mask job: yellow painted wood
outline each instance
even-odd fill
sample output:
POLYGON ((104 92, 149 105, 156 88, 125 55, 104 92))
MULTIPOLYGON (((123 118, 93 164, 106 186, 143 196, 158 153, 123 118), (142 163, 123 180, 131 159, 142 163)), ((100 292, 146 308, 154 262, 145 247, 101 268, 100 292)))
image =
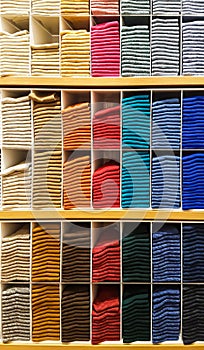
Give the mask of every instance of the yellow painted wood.
POLYGON ((74 220, 139 220, 143 220, 178 221, 204 221, 204 211, 195 210, 191 211, 186 211, 150 210, 129 210, 115 209, 113 210, 48 210, 42 211, 26 210, 0 211, 0 220, 33 220, 38 219, 61 220, 65 219, 74 220))
POLYGON ((71 77, 29 77, 0 77, 0 88, 11 87, 34 87, 71 88, 71 89, 78 88, 95 88, 93 87, 107 88, 116 87, 133 88, 138 86, 143 87, 165 87, 163 86, 169 87, 173 86, 178 87, 185 87, 200 86, 204 85, 204 77, 179 76, 177 77, 158 77, 155 76, 151 77, 127 77, 105 78, 104 77, 98 78, 91 78, 71 77))

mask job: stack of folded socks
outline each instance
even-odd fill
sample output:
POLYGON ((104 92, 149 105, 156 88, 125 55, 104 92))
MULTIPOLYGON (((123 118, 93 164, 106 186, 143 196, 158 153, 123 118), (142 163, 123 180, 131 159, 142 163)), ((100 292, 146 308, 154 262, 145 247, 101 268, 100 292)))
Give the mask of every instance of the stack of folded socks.
POLYGON ((204 311, 204 285, 185 285, 183 288, 183 310, 182 329, 182 333, 183 341, 185 345, 191 344, 195 342, 204 342, 204 335, 203 331, 204 325, 203 317, 204 311))
POLYGON ((32 53, 31 74, 34 76, 54 76, 59 75, 60 63, 59 47, 59 43, 52 43, 48 44, 31 45, 32 53))
POLYGON ((77 14, 80 15, 89 14, 89 0, 61 0, 61 14, 64 15, 68 15, 73 16, 77 14))
POLYGON ((23 96, 14 98, 10 97, 3 98, 1 102, 2 120, 2 132, 3 144, 5 147, 22 148, 30 148, 32 143, 31 118, 31 105, 30 100, 28 95, 23 96))
POLYGON ((94 114, 93 125, 93 138, 94 148, 97 149, 119 149, 120 147, 120 105, 116 105, 114 106, 109 108, 101 109, 94 114))
POLYGON ((28 286, 10 286, 2 291, 2 302, 1 306, 2 318, 2 334, 3 342, 10 342, 14 341, 25 342, 30 342, 30 292, 28 286))
POLYGON ((90 282, 90 258, 91 250, 90 245, 91 247, 90 236, 90 227, 75 224, 75 223, 70 224, 69 228, 64 229, 62 246, 63 251, 62 262, 62 278, 63 282, 90 282))
POLYGON ((1 14, 21 14, 27 14, 28 16, 30 9, 30 1, 28 0, 24 0, 20 1, 16 0, 1 0, 1 14))
POLYGON ((160 75, 175 76, 179 74, 179 20, 176 18, 156 18, 158 17, 152 19, 152 40, 151 44, 152 56, 152 75, 160 75))
POLYGON ((169 341, 175 342, 179 340, 180 330, 180 286, 158 286, 154 287, 153 298, 153 311, 152 320, 153 324, 152 327, 152 331, 153 343, 159 343, 169 341))
POLYGON ((195 96, 185 97, 183 99, 182 127, 182 141, 183 149, 203 149, 204 147, 203 131, 204 119, 204 96, 200 95, 195 96))
POLYGON ((60 224, 48 223, 46 224, 42 224, 42 226, 39 225, 33 228, 32 237, 32 281, 35 282, 49 281, 50 282, 58 282, 60 277, 60 224))
POLYGON ((122 178, 122 208, 149 208, 150 204, 150 157, 149 152, 123 152, 122 178))
POLYGON ((182 0, 182 13, 185 15, 201 15, 202 17, 204 5, 204 1, 202 0, 196 1, 186 0, 182 0))
POLYGON ((158 100, 152 103, 152 147, 155 149, 179 149, 180 145, 180 137, 181 115, 181 108, 180 103, 178 98, 170 98, 166 99, 158 100))
POLYGON ((150 144, 150 98, 148 94, 140 94, 122 99, 122 115, 123 125, 122 136, 123 148, 144 149, 148 149, 150 144))
POLYGON ((183 156, 183 173, 182 204, 184 210, 193 209, 204 209, 204 153, 191 153, 193 154, 183 156))
POLYGON ((157 14, 166 15, 166 14, 179 15, 181 12, 181 1, 183 0, 153 0, 153 5, 152 3, 153 9, 153 14, 157 14))
POLYGON ((60 0, 32 0, 32 14, 39 15, 44 15, 55 16, 59 14, 60 10, 60 0))
POLYGON ((81 76, 90 77, 90 33, 83 29, 81 30, 66 30, 61 33, 61 76, 81 76))
POLYGON ((93 177, 93 208, 116 208, 120 207, 120 165, 114 161, 108 161, 102 166, 95 170, 93 177))
POLYGON ((63 140, 64 150, 75 150, 79 148, 82 149, 90 149, 91 141, 91 116, 90 107, 88 102, 79 103, 74 105, 69 106, 62 110, 63 128, 63 140))
POLYGON ((122 60, 121 64, 122 72, 122 76, 150 76, 150 34, 148 25, 137 25, 135 26, 122 26, 121 40, 122 60))
POLYGON ((180 156, 172 155, 165 155, 157 156, 153 157, 152 164, 152 208, 175 208, 175 209, 180 207, 180 156))
POLYGON ((123 230, 122 249, 122 260, 123 282, 150 282, 151 271, 150 260, 150 235, 145 224, 141 224, 138 228, 138 223, 126 223, 123 230))
POLYGON ((69 209, 78 208, 89 208, 91 200, 91 170, 90 155, 83 155, 85 156, 77 157, 72 159, 68 159, 64 164, 63 175, 63 186, 64 208, 65 210, 69 209))
POLYGON ((96 296, 94 299, 92 309, 92 344, 98 344, 102 342, 109 341, 107 342, 114 341, 120 341, 120 294, 118 286, 110 285, 112 286, 104 285, 99 285, 96 296))
POLYGON ((90 290, 89 286, 85 285, 70 285, 65 287, 62 293, 61 309, 62 317, 61 315, 62 337, 62 342, 68 342, 81 341, 85 342, 90 340, 90 290))
POLYGON ((150 8, 150 1, 148 0, 139 0, 141 1, 133 0, 121 0, 121 6, 122 14, 132 15, 137 14, 149 14, 150 8))
POLYGON ((58 149, 61 150, 61 105, 59 93, 55 92, 31 92, 30 97, 33 101, 33 109, 34 131, 34 143, 35 149, 47 150, 50 149, 54 150, 58 149))
POLYGON ((120 234, 117 229, 113 225, 109 225, 111 226, 104 227, 100 233, 99 232, 99 237, 94 246, 92 252, 92 282, 94 283, 106 281, 120 282, 120 234))
POLYGON ((122 321, 123 327, 122 331, 123 335, 123 343, 130 343, 138 341, 150 341, 150 326, 151 322, 150 317, 150 292, 147 286, 141 286, 137 285, 133 286, 129 285, 130 286, 124 286, 123 298, 122 315, 122 321))
POLYGON ((202 34, 204 30, 204 20, 195 20, 195 21, 183 23, 183 28, 182 26, 183 31, 182 35, 183 41, 183 46, 182 50, 183 58, 183 75, 204 75, 204 55, 203 57, 204 44, 202 34))
POLYGON ((2 173, 2 183, 3 187, 2 200, 4 209, 11 209, 20 208, 22 209, 31 207, 31 163, 20 163, 4 170, 2 173))
POLYGON ((118 21, 111 21, 113 22, 108 22, 92 26, 91 31, 91 50, 92 76, 95 77, 115 77, 120 75, 120 32, 119 25, 118 21))
POLYGON ((49 150, 47 151, 35 151, 34 156, 34 165, 33 188, 33 207, 38 209, 53 208, 61 208, 61 188, 62 166, 62 151, 55 151, 49 150))
POLYGON ((0 35, 1 59, 0 72, 0 76, 28 76, 30 71, 29 60, 30 62, 30 36, 27 30, 24 30, 13 33, 1 32, 0 35))
POLYGON ((190 282, 190 283, 197 282, 204 282, 204 248, 203 250, 204 244, 204 224, 183 224, 183 280, 185 283, 190 282))
POLYGON ((119 0, 91 0, 91 11, 94 16, 109 15, 119 15, 119 0))
POLYGON ((59 285, 33 284, 32 287, 32 338, 33 342, 50 341, 48 342, 55 341, 60 341, 60 294, 59 285))
POLYGON ((16 231, 6 236, 2 235, 1 252, 1 277, 2 281, 21 281, 25 282, 30 280, 30 238, 29 225, 25 224, 16 231))
POLYGON ((181 242, 180 233, 176 227, 170 224, 166 224, 160 229, 153 232, 152 245, 152 254, 153 276, 153 282, 180 282, 181 278, 181 242))

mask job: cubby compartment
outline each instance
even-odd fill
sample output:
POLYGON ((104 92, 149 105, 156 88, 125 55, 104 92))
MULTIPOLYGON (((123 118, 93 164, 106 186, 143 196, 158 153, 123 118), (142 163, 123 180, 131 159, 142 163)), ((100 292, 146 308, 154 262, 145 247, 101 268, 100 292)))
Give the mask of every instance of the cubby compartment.
POLYGON ((48 17, 37 15, 33 15, 31 18, 31 74, 34 76, 60 76, 60 42, 59 37, 60 27, 60 21, 59 17, 48 17))
POLYGON ((87 209, 91 207, 91 152, 84 150, 76 150, 72 152, 68 151, 64 152, 63 177, 63 205, 65 210, 69 209, 78 208, 87 208, 87 209))
POLYGON ((92 283, 112 282, 116 282, 120 283, 121 278, 120 277, 121 264, 120 263, 121 248, 120 229, 120 223, 112 222, 94 222, 92 228, 92 283))
POLYGON ((30 0, 25 0, 17 2, 14 0, 1 0, 1 4, 0 13, 2 15, 14 15, 16 16, 29 15, 30 9, 30 0))
POLYGON ((131 2, 128 0, 121 0, 120 3, 121 8, 121 12, 123 16, 127 16, 144 15, 148 15, 150 12, 151 14, 151 9, 152 1, 148 0, 132 1, 131 2))
POLYGON ((104 208, 120 208, 120 176, 121 172, 120 165, 120 151, 109 151, 95 150, 93 156, 93 163, 92 186, 92 194, 93 208, 97 209, 104 208))
POLYGON ((111 149, 115 150, 120 149, 121 139, 121 107, 120 105, 121 95, 120 91, 113 91, 104 90, 100 91, 92 91, 92 117, 93 139, 93 148, 96 149, 106 150, 111 149))
POLYGON ((39 16, 49 17, 53 16, 54 17, 58 15, 59 17, 60 15, 60 0, 53 0, 55 1, 49 0, 44 0, 43 2, 40 0, 31 0, 31 13, 35 15, 41 15, 39 16))
POLYGON ((23 283, 30 283, 30 277, 31 269, 30 271, 31 258, 31 230, 29 222, 23 221, 25 222, 7 222, 1 224, 1 281, 4 283, 12 282, 18 283, 22 282, 23 283))
POLYGON ((73 283, 90 283, 91 271, 90 272, 91 266, 91 222, 81 222, 66 222, 62 223, 62 257, 61 261, 62 265, 62 282, 66 284, 73 283))
POLYGON ((14 14, 12 15, 6 15, 1 17, 1 31, 0 35, 1 55, 1 59, 0 76, 30 76, 30 37, 29 30, 30 32, 29 23, 29 16, 19 15, 14 14))
POLYGON ((63 133, 63 147, 64 151, 71 151, 79 149, 82 150, 91 150, 91 110, 92 106, 89 91, 68 91, 64 90, 62 93, 62 111, 63 133))
POLYGON ((90 0, 91 12, 92 15, 95 16, 110 16, 119 15, 120 9, 120 1, 118 0, 108 0, 110 1, 104 0, 90 0))
MULTIPOLYGON (((151 72, 151 63, 150 42, 150 38, 151 18, 148 16, 122 16, 121 37, 121 74, 123 77, 134 76, 150 76, 151 72)), ((145 12, 145 5, 143 9, 145 12)))

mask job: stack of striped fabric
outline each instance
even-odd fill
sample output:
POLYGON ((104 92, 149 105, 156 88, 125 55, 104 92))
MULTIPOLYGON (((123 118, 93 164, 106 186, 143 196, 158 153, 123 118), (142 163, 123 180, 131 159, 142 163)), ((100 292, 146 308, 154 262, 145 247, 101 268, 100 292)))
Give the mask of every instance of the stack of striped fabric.
POLYGON ((16 0, 1 0, 1 14, 16 14, 14 15, 20 14, 20 15, 24 14, 28 15, 30 10, 30 1, 28 0, 24 0, 20 1, 16 0))
POLYGON ((204 113, 203 109, 204 105, 204 96, 200 95, 185 97, 183 99, 183 103, 182 126, 182 144, 184 149, 203 149, 204 147, 203 131, 204 119, 204 113))
POLYGON ((190 282, 204 282, 204 249, 203 251, 204 243, 204 224, 183 224, 183 280, 185 283, 190 282))
POLYGON ((166 14, 179 15, 181 12, 181 1, 184 1, 182 0, 173 0, 169 1, 165 0, 153 0, 153 14, 157 14, 166 15, 166 14))
POLYGON ((70 285, 65 287, 62 293, 61 309, 62 317, 61 315, 62 329, 62 342, 68 342, 81 341, 85 342, 90 340, 90 291, 89 286, 83 285, 85 286, 79 285, 70 285))
POLYGON ((96 296, 93 302, 92 313, 92 344, 98 344, 105 341, 120 341, 120 292, 118 287, 113 285, 109 286, 105 285, 99 285, 96 296))
POLYGON ((30 67, 29 63, 30 59, 30 36, 27 30, 23 30, 13 33, 13 34, 5 32, 1 32, 0 35, 1 59, 0 72, 0 76, 28 76, 30 71, 30 67))
POLYGON ((182 13, 185 15, 199 15, 203 14, 203 8, 204 4, 203 0, 196 1, 186 0, 182 0, 182 13))
POLYGON ((109 15, 119 15, 119 1, 117 0, 91 0, 91 11, 94 16, 109 15))
POLYGON ((27 208, 31 207, 31 163, 20 163, 4 170, 2 173, 2 178, 3 192, 2 197, 3 205, 4 209, 27 208))
POLYGON ((50 149, 61 149, 61 106, 60 97, 59 93, 55 92, 31 92, 30 97, 34 102, 33 108, 34 130, 34 139, 35 149, 47 150, 50 149))
POLYGON ((123 152, 122 178, 122 208, 148 208, 150 205, 150 156, 148 152, 123 152))
POLYGON ((180 145, 180 138, 181 116, 181 108, 180 103, 178 98, 170 98, 166 99, 158 100, 152 103, 152 145, 154 149, 179 149, 180 145))
POLYGON ((23 341, 30 342, 30 292, 28 287, 13 286, 11 287, 7 287, 2 293, 2 303, 1 307, 2 313, 2 332, 3 342, 19 341, 23 341))
POLYGON ((141 224, 138 228, 138 223, 125 223, 123 230, 122 249, 122 261, 123 281, 128 282, 150 282, 151 271, 150 260, 150 237, 149 228, 145 224, 141 224))
POLYGON ((173 155, 162 155, 157 157, 153 157, 152 164, 152 208, 180 208, 180 157, 173 155))
POLYGON ((83 14, 89 14, 89 0, 61 0, 61 14, 64 15, 73 15, 71 16, 78 14, 78 15, 83 14))
POLYGON ((49 151, 35 151, 34 156, 34 165, 33 188, 33 207, 38 209, 53 208, 61 208, 61 189, 62 167, 62 151, 49 151))
POLYGON ((32 338, 33 342, 50 341, 60 341, 60 294, 59 285, 33 284, 32 287, 32 338))
POLYGON ((99 282, 107 281, 120 282, 120 234, 116 228, 111 225, 106 227, 99 233, 99 237, 94 246, 92 253, 92 282, 96 283, 99 282))
POLYGON ((183 181, 182 204, 184 210, 193 209, 204 209, 204 153, 193 153, 189 155, 183 156, 183 181))
POLYGON ((118 21, 111 21, 113 22, 108 22, 92 26, 91 31, 91 50, 92 76, 95 77, 115 77, 120 75, 120 32, 119 25, 118 21))
POLYGON ((64 163, 63 176, 63 186, 64 208, 65 210, 75 208, 89 208, 91 199, 91 170, 90 155, 85 155, 80 157, 69 159, 64 163))
POLYGON ((175 287, 165 286, 158 286, 154 287, 153 298, 153 314, 152 318, 153 320, 152 333, 153 339, 153 343, 160 343, 166 341, 178 341, 180 333, 180 287, 176 286, 175 287))
POLYGON ((181 278, 181 242, 180 233, 176 227, 168 224, 157 230, 153 232, 152 249, 153 278, 153 282, 180 282, 181 278))
POLYGON ((122 321, 123 327, 122 331, 123 335, 123 343, 131 343, 137 341, 141 342, 142 341, 150 341, 150 326, 151 322, 150 317, 150 292, 147 286, 134 286, 128 285, 130 286, 124 286, 123 298, 122 315, 122 321))
POLYGON ((179 41, 179 19, 175 18, 171 18, 165 17, 167 18, 153 18, 152 23, 152 40, 151 44, 152 54, 152 75, 161 75, 174 76, 179 74, 179 41))
POLYGON ((91 252, 90 245, 91 247, 90 240, 90 228, 86 225, 79 225, 76 223, 70 223, 68 229, 64 229, 62 248, 63 246, 62 267, 62 278, 63 282, 90 282, 90 256, 91 252))
POLYGON ((122 35, 121 41, 122 49, 121 47, 122 53, 122 76, 150 76, 150 33, 148 25, 137 25, 135 26, 122 26, 122 35))
POLYGON ((62 110, 63 126, 63 140, 64 150, 75 150, 79 148, 82 149, 90 149, 91 143, 91 118, 90 107, 88 102, 83 102, 85 103, 81 103, 69 106, 62 110))
MULTIPOLYGON (((61 76, 81 76, 90 77, 90 33, 85 30, 66 30, 61 33, 61 76)), ((72 3, 75 4, 75 2, 72 3)))
POLYGON ((1 251, 1 277, 2 281, 21 281, 25 282, 30 280, 30 238, 29 225, 25 224, 16 231, 8 235, 4 236, 3 232, 2 238, 1 251))
POLYGON ((115 208, 120 207, 120 165, 114 161, 108 161, 102 166, 95 170, 93 177, 93 208, 115 208))
POLYGON ((122 99, 122 113, 123 127, 122 134, 123 148, 144 149, 148 149, 150 144, 150 98, 148 94, 140 94, 122 99))
POLYGON ((32 14, 39 15, 44 15, 55 16, 59 14, 60 12, 60 1, 58 0, 37 0, 32 0, 32 14))
POLYGON ((58 282, 60 277, 60 224, 47 223, 41 226, 39 225, 33 228, 32 239, 32 281, 35 282, 47 281, 52 282, 58 282))
POLYGON ((203 317, 204 311, 204 285, 192 285, 188 286, 183 286, 183 312, 182 327, 182 331, 183 341, 185 345, 191 344, 195 342, 204 342, 204 335, 203 331, 204 325, 203 317))
POLYGON ((94 114, 93 125, 93 138, 94 148, 97 149, 119 149, 120 147, 120 104, 109 108, 101 109, 94 114))
POLYGON ((204 20, 195 20, 195 21, 183 23, 183 38, 182 36, 183 42, 183 46, 182 50, 183 58, 183 75, 204 75, 204 55, 203 57, 204 44, 202 38, 202 34, 204 30, 204 20))
POLYGON ((129 15, 138 14, 149 14, 150 8, 150 1, 148 0, 142 0, 138 1, 134 0, 121 0, 121 10, 123 15, 125 14, 129 15))
POLYGON ((34 76, 54 76, 59 75, 60 64, 59 45, 58 43, 49 43, 51 44, 31 45, 32 53, 31 74, 34 76))
POLYGON ((30 101, 29 96, 25 95, 25 96, 15 98, 9 97, 3 98, 1 102, 2 120, 2 129, 3 145, 7 147, 12 147, 16 149, 22 147, 26 148, 30 148, 32 143, 31 120, 31 105, 30 101))

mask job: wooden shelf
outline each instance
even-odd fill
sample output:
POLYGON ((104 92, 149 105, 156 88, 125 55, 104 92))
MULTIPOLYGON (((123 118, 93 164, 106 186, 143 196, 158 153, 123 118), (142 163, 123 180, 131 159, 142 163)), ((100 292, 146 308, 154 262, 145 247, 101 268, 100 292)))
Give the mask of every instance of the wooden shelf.
POLYGON ((111 210, 40 210, 24 210, 0 211, 0 220, 36 220, 34 219, 61 220, 65 219, 74 220, 139 220, 144 220, 148 221, 155 220, 161 221, 165 220, 170 221, 204 221, 204 210, 202 211, 195 210, 191 211, 182 211, 176 210, 172 211, 164 210, 131 210, 113 209, 111 210))
POLYGON ((118 88, 133 88, 138 86, 141 87, 198 87, 204 85, 204 77, 181 76, 173 77, 164 77, 155 76, 151 77, 127 77, 105 78, 84 78, 78 77, 74 78, 70 77, 58 77, 54 78, 42 77, 0 77, 0 88, 13 87, 31 87, 40 88, 44 87, 55 88, 72 88, 70 89, 79 88, 83 89, 88 88, 109 88, 113 87, 118 88))

